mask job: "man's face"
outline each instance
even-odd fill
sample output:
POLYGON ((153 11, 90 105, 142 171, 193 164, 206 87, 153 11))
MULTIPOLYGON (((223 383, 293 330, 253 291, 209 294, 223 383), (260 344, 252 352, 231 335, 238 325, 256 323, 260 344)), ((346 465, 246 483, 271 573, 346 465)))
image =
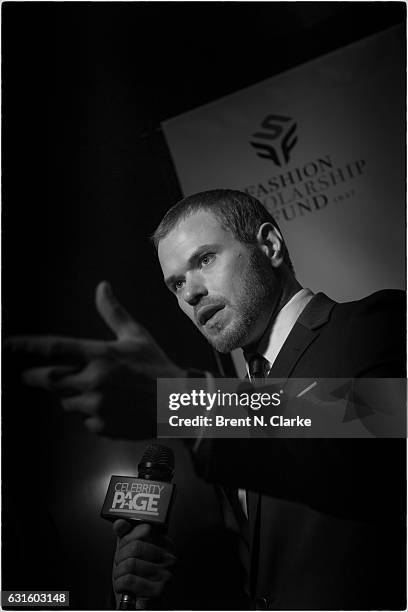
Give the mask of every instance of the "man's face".
POLYGON ((259 339, 265 329, 273 310, 281 297, 281 288, 268 259, 259 245, 249 245, 239 242, 230 230, 224 229, 219 220, 211 213, 203 210, 192 214, 182 221, 159 243, 158 254, 166 284, 177 298, 180 307, 194 323, 212 345, 220 352, 225 352, 251 344, 259 339))

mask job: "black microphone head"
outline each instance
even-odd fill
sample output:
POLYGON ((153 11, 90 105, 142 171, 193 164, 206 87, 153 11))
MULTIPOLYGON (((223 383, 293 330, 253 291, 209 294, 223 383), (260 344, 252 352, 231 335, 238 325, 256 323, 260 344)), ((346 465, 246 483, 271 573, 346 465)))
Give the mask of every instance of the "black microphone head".
POLYGON ((163 445, 157 444, 151 444, 146 448, 144 453, 138 466, 138 477, 141 478, 151 480, 157 480, 165 482, 170 482, 173 476, 175 463, 174 454, 172 449, 163 445))

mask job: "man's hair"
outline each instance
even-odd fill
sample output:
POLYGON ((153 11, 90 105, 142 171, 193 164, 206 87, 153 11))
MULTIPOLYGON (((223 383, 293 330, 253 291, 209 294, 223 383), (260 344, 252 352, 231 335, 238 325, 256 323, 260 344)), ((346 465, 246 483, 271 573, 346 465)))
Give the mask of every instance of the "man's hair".
MULTIPOLYGON (((264 222, 269 222, 277 229, 280 236, 282 235, 278 225, 272 216, 259 200, 244 192, 227 189, 217 189, 194 194, 183 199, 170 208, 161 221, 152 237, 153 243, 157 251, 159 242, 167 236, 179 223, 190 215, 201 210, 210 211, 218 218, 224 228, 230 230, 238 241, 249 244, 255 244, 259 228, 264 222)), ((294 269, 285 244, 282 239, 283 258, 290 271, 294 274, 294 269)))

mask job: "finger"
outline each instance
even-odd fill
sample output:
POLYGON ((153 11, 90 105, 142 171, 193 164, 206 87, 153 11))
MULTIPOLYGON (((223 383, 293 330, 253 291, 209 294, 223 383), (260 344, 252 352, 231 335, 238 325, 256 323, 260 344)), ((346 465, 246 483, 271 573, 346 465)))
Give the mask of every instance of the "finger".
MULTIPOLYGON (((90 433, 98 435, 103 435, 106 430, 106 421, 100 417, 96 416, 90 417, 85 419, 84 424, 90 433)), ((109 435, 108 431, 105 435, 109 435)))
POLYGON ((162 535, 158 535, 158 536, 150 539, 149 541, 154 544, 162 548, 167 551, 168 554, 175 560, 176 558, 174 554, 174 548, 175 550, 174 542, 167 536, 162 535))
POLYGON ((63 396, 66 396, 82 394, 88 391, 94 391, 101 388, 106 380, 110 370, 109 360, 100 358, 91 360, 85 367, 73 369, 64 376, 54 376, 52 381, 53 383, 53 390, 63 396))
POLYGON ((62 397, 69 397, 75 395, 82 395, 89 391, 94 391, 98 389, 106 379, 106 375, 109 370, 109 365, 107 361, 101 358, 92 360, 85 367, 75 366, 55 366, 40 368, 31 368, 25 371, 22 375, 23 383, 33 386, 41 387, 47 390, 57 393, 62 397))
MULTIPOLYGON (((132 524, 127 521, 123 521, 130 525, 130 528, 127 532, 120 536, 118 535, 121 539, 120 545, 122 547, 132 541, 140 539, 147 539, 151 534, 151 526, 146 523, 142 523, 132 524)), ((120 526, 121 530, 125 530, 120 526)))
POLYGON ((113 577, 115 580, 128 574, 139 576, 153 580, 168 580, 170 576, 170 572, 161 565, 143 560, 134 558, 130 558, 116 565, 113 570, 113 577))
POLYGON ((124 523, 129 526, 124 534, 120 536, 121 540, 119 544, 119 548, 124 546, 135 540, 142 540, 151 544, 168 552, 174 548, 173 543, 168 536, 158 533, 157 530, 152 529, 152 526, 146 523, 140 523, 135 525, 128 521, 121 519, 115 522, 120 524, 118 526, 121 531, 125 531, 125 527, 120 523, 124 523))
POLYGON ((117 537, 121 538, 130 532, 134 527, 130 522, 123 519, 119 519, 113 522, 113 530, 117 537))
POLYGON ((93 417, 98 414, 103 399, 99 393, 87 393, 82 395, 76 395, 62 399, 61 403, 64 411, 78 413, 88 417, 93 417))
POLYGON ((79 371, 77 366, 55 366, 51 367, 34 368, 23 371, 21 378, 23 383, 29 386, 42 388, 49 391, 56 391, 64 385, 64 381, 69 374, 79 371))
POLYGON ((175 557, 162 548, 141 540, 135 540, 122 547, 120 542, 116 555, 116 563, 118 564, 127 559, 132 558, 136 558, 155 563, 160 563, 169 564, 174 563, 175 557))
POLYGON ((126 576, 123 576, 114 581, 114 589, 116 593, 131 593, 138 597, 156 598, 160 596, 164 587, 165 581, 153 581, 139 576, 135 576, 131 574, 127 574, 126 576))
POLYGON ((99 313, 102 318, 115 335, 120 339, 138 336, 142 333, 146 333, 143 327, 136 322, 119 302, 113 293, 109 284, 105 280, 97 285, 96 294, 96 306, 99 313))
POLYGON ((88 359, 92 357, 100 357, 104 352, 104 343, 99 341, 78 339, 65 337, 51 336, 15 336, 8 339, 5 343, 5 348, 10 355, 26 359, 33 364, 60 363, 82 364, 88 359))

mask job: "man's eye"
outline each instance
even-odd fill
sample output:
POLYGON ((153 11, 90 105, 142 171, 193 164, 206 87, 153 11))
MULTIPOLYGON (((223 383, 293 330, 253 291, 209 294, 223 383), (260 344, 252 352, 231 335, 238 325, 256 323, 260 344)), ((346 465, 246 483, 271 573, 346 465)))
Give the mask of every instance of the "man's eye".
POLYGON ((205 254, 200 260, 200 265, 204 265, 205 266, 210 264, 213 260, 215 256, 214 254, 205 254))
POLYGON ((185 281, 179 280, 174 283, 174 287, 175 291, 177 291, 181 289, 185 281))

